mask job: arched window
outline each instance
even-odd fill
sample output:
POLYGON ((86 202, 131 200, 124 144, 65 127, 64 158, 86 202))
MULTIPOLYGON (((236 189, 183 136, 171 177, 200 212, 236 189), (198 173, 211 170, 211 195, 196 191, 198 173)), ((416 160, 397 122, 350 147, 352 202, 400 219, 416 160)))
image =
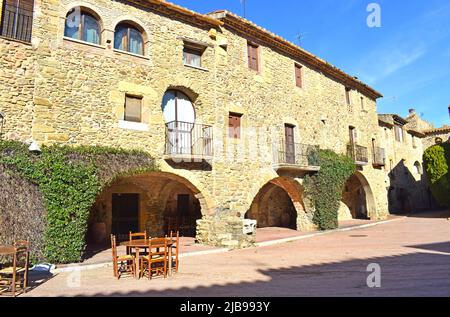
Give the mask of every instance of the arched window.
POLYGON ((68 12, 66 19, 64 35, 67 37, 91 43, 96 44, 100 44, 100 38, 101 30, 99 20, 91 14, 79 8, 75 8, 68 12))
POLYGON ((119 50, 126 51, 131 53, 140 55, 144 55, 144 45, 142 33, 141 31, 127 23, 121 23, 115 28, 114 44, 114 48, 119 50))
POLYGON ((188 96, 181 92, 176 90, 169 90, 164 94, 163 100, 162 109, 166 123, 174 122, 195 123, 195 111, 191 101, 188 96))
POLYGON ((414 170, 413 168, 415 174, 422 175, 422 168, 420 163, 419 162, 415 162, 414 166, 414 170))

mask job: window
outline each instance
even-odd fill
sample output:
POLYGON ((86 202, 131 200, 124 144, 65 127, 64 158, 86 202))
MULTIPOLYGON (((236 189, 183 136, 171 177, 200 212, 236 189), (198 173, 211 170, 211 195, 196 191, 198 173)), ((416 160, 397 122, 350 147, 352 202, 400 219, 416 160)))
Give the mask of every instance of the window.
POLYGON ((230 113, 229 116, 229 136, 230 138, 239 139, 241 138, 241 122, 242 114, 232 113, 230 113))
POLYGON ((26 42, 31 42, 32 29, 33 19, 33 12, 34 0, 4 0, 2 9, 0 12, 1 21, 0 34, 2 36, 26 42))
POLYGON ((418 147, 417 146, 416 139, 414 135, 412 135, 412 145, 414 149, 418 147))
POLYGON ((141 122, 142 106, 142 97, 138 97, 134 96, 126 95, 125 100, 124 119, 125 121, 136 122, 141 122))
POLYGON ((114 41, 114 48, 120 50, 128 52, 139 55, 144 55, 144 48, 143 37, 141 31, 130 25, 125 23, 122 23, 117 26, 115 30, 114 41))
POLYGON ((396 141, 401 142, 403 142, 403 130, 401 126, 397 125, 395 125, 394 129, 395 133, 395 137, 396 141))
POLYGON ((346 86, 345 91, 346 104, 350 106, 351 104, 351 89, 347 87, 346 86))
POLYGON ((203 54, 205 48, 185 43, 185 45, 183 51, 183 64, 197 67, 201 67, 201 58, 203 54))
POLYGON ((362 97, 360 98, 361 104, 361 110, 363 110, 364 112, 365 108, 365 104, 364 97, 362 97))
POLYGON ((414 173, 420 175, 422 175, 422 168, 420 163, 419 162, 415 162, 413 169, 414 173))
POLYGON ((298 64, 295 64, 295 72, 296 86, 300 88, 302 88, 303 85, 302 80, 302 66, 298 64))
POLYGON ((166 123, 178 122, 182 122, 187 126, 192 126, 195 122, 195 112, 194 107, 189 97, 180 91, 176 90, 168 90, 165 94, 163 98, 163 102, 162 107, 163 112, 166 123))
POLYGON ((255 71, 259 71, 259 46, 251 43, 248 43, 248 60, 249 68, 255 71))
POLYGON ((66 19, 64 34, 64 36, 74 39, 91 43, 96 44, 100 44, 100 33, 101 35, 100 25, 97 18, 90 14, 80 10, 80 8, 74 8, 67 14, 66 19))

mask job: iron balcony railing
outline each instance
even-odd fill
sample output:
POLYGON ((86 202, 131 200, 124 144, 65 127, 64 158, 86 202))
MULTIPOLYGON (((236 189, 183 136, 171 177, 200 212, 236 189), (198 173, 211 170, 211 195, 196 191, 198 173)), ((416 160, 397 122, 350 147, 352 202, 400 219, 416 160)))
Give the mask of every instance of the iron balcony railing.
POLYGON ((7 4, 5 2, 3 13, 2 11, 0 34, 1 36, 26 42, 31 42, 32 29, 33 19, 33 11, 29 10, 17 5, 18 6, 7 4))
POLYGON ((360 163, 369 163, 368 148, 366 147, 355 144, 349 144, 347 147, 347 151, 349 156, 355 160, 355 162, 360 163))
POLYGON ((181 156, 185 155, 190 156, 196 156, 206 158, 213 157, 213 128, 210 126, 199 124, 178 121, 174 121, 166 124, 166 145, 165 154, 172 156, 181 156))
POLYGON ((275 144, 275 164, 284 164, 301 166, 306 167, 319 167, 319 161, 318 154, 319 146, 302 144, 298 143, 292 143, 281 140, 279 144, 275 144))
POLYGON ((380 166, 385 166, 386 164, 386 160, 385 149, 383 148, 378 147, 374 147, 373 152, 373 165, 380 166))

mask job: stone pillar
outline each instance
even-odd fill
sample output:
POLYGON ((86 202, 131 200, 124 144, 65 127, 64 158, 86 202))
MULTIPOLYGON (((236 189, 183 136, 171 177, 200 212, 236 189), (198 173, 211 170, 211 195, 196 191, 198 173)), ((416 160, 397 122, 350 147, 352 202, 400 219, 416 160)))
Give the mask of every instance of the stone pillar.
POLYGON ((228 213, 211 216, 205 216, 201 219, 197 221, 197 233, 196 238, 199 243, 204 245, 234 249, 241 249, 255 246, 256 242, 256 232, 249 235, 243 233, 244 221, 242 218, 228 213))

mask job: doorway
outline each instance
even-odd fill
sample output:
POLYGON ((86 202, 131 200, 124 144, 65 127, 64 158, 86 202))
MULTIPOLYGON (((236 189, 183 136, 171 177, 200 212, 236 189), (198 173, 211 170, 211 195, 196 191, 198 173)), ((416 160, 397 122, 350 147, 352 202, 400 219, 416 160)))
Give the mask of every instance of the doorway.
POLYGON ((294 132, 294 127, 295 126, 286 124, 285 127, 285 140, 286 154, 285 152, 286 158, 286 163, 291 164, 295 164, 295 158, 296 154, 295 153, 294 132))
POLYGON ((127 240, 130 232, 139 232, 139 194, 112 194, 112 232, 116 237, 118 241, 123 241, 127 240))

